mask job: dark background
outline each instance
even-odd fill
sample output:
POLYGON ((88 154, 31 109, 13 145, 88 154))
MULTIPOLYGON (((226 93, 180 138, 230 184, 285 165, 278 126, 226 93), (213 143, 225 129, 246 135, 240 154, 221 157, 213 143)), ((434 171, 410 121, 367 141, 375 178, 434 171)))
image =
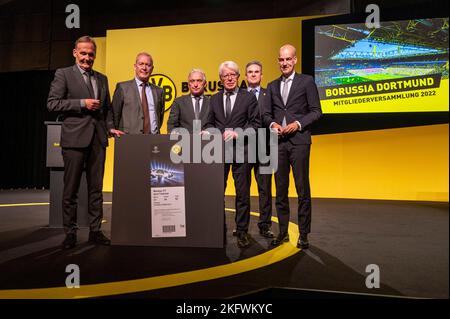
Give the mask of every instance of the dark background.
MULTIPOLYGON (((50 83, 56 68, 68 66, 73 63, 72 50, 74 41, 80 36, 87 34, 96 37, 107 36, 105 30, 170 25, 303 16, 327 14, 353 14, 364 13, 366 4, 375 3, 380 6, 382 18, 384 13, 417 11, 426 10, 437 13, 448 12, 448 0, 403 0, 399 1, 351 0, 320 1, 308 0, 214 0, 182 1, 166 0, 162 1, 122 0, 101 1, 73 0, 68 1, 46 0, 0 0, 0 105, 2 112, 0 119, 0 189, 31 188, 49 188, 49 173, 45 165, 46 130, 43 121, 56 119, 54 115, 47 112, 46 101, 50 83), (66 29, 65 22, 67 15, 64 8, 72 2, 80 7, 81 29, 66 29)), ((320 124, 321 129, 315 129, 315 134, 331 132, 327 125, 320 124)))

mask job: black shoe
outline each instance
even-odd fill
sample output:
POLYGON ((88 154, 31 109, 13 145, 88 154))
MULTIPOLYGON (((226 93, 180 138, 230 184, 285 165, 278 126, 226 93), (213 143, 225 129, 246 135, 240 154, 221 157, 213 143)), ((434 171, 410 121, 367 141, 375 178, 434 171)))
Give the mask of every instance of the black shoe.
POLYGON ((232 232, 233 237, 234 236, 237 236, 237 231, 235 228, 232 232))
POLYGON ((67 234, 62 244, 62 248, 65 249, 70 249, 75 247, 77 239, 76 234, 72 233, 71 234, 67 234))
POLYGON ((288 242, 289 240, 289 234, 287 233, 280 233, 275 239, 271 241, 271 245, 274 246, 278 246, 285 242, 288 242))
POLYGON ((246 248, 246 247, 250 246, 250 239, 248 234, 243 232, 242 233, 238 233, 237 237, 237 244, 239 248, 246 248))
POLYGON ((301 235, 297 243, 297 248, 306 249, 310 248, 309 247, 309 242, 307 236, 308 235, 301 235))
POLYGON ((274 238, 275 236, 273 232, 268 228, 260 228, 259 232, 261 236, 265 237, 266 238, 274 238))
POLYGON ((90 243, 102 245, 110 245, 111 243, 110 239, 107 238, 102 232, 103 231, 92 231, 89 233, 89 237, 88 242, 90 243))

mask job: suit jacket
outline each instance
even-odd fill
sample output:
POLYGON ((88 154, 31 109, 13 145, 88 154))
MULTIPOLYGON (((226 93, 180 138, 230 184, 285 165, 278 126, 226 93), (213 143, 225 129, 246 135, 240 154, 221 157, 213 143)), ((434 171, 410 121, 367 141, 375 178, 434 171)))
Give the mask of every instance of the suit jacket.
MULTIPOLYGON (((270 105, 270 100, 268 94, 267 89, 261 87, 258 99, 258 108, 259 112, 258 114, 260 122, 260 128, 265 128, 266 138, 266 153, 269 153, 270 143, 270 132, 269 128, 266 127, 264 122, 263 119, 264 109, 268 106, 266 105, 270 105)), ((258 130, 258 133, 260 133, 260 130, 258 130)), ((258 142, 259 144, 259 140, 258 138, 258 142)))
MULTIPOLYGON (((193 102, 190 94, 188 94, 175 99, 171 107, 171 111, 168 120, 167 125, 169 134, 173 130, 181 127, 187 129, 191 134, 193 131, 193 120, 195 120, 195 116, 193 102)), ((210 97, 204 95, 199 118, 201 122, 201 130, 203 130, 206 124, 210 108, 210 97)))
POLYGON ((269 127, 273 121, 281 125, 284 117, 286 117, 286 123, 289 124, 298 120, 301 125, 301 131, 297 131, 288 137, 291 142, 295 144, 311 144, 311 136, 310 125, 316 121, 322 116, 322 112, 317 87, 312 76, 295 73, 287 101, 286 106, 284 105, 280 91, 281 77, 269 83, 267 90, 268 94, 269 103, 264 106, 263 119, 265 126, 269 127))
POLYGON ((108 144, 108 131, 106 121, 110 107, 110 97, 107 76, 95 71, 93 73, 97 83, 98 94, 97 95, 101 106, 97 111, 92 111, 81 107, 81 100, 91 98, 85 81, 77 65, 59 69, 56 70, 54 79, 51 84, 47 102, 47 107, 49 111, 61 112, 63 118, 60 143, 61 147, 74 148, 88 147, 91 142, 93 134, 96 131, 101 143, 105 148, 108 144))
MULTIPOLYGON (((118 83, 115 90, 112 103, 112 118, 113 126, 129 134, 143 134, 143 119, 144 118, 140 96, 140 93, 136 83, 135 79, 118 83)), ((149 82, 155 106, 156 119, 158 127, 158 133, 160 133, 160 129, 163 122, 164 112, 164 94, 163 89, 149 82)))
MULTIPOLYGON (((228 128, 241 128, 244 130, 248 128, 253 128, 256 132, 260 125, 260 121, 258 115, 258 109, 256 97, 251 93, 244 89, 240 89, 237 94, 235 102, 231 114, 227 119, 225 116, 224 104, 223 99, 224 93, 223 89, 211 97, 210 104, 210 110, 205 128, 208 130, 210 128, 218 128, 222 134, 228 128)), ((243 150, 237 148, 240 144, 234 140, 232 144, 225 143, 225 154, 229 154, 231 150, 227 147, 233 147, 233 161, 237 161, 237 154, 243 154, 245 163, 249 157, 250 158, 249 152, 255 156, 254 152, 257 148, 248 148, 248 140, 244 137, 243 150)), ((238 136, 240 139, 242 136, 238 136)))
POLYGON ((261 127, 264 127, 263 119, 264 105, 268 103, 267 94, 267 89, 262 87, 260 87, 260 92, 258 98, 258 108, 261 127))
POLYGON ((222 90, 212 96, 210 102, 210 110, 205 127, 210 128, 214 127, 219 129, 223 133, 226 128, 241 128, 245 130, 247 128, 254 128, 255 132, 260 126, 260 122, 258 114, 258 103, 255 96, 247 91, 242 89, 238 91, 233 109, 229 118, 225 118, 225 115, 223 99, 224 91, 222 90))

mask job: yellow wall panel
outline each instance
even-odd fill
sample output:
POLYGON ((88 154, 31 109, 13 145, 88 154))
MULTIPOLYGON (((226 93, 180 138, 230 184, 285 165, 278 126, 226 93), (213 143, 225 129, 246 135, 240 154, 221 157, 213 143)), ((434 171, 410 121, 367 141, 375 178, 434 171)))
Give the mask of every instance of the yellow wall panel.
MULTIPOLYGON (((448 201, 449 180, 448 175, 448 124, 384 130, 314 136, 311 155, 311 184, 313 197, 441 201, 448 201)), ((112 95, 117 82, 132 79, 134 75, 133 66, 137 52, 146 51, 153 55, 155 66, 154 73, 161 73, 171 78, 177 87, 177 97, 181 95, 181 82, 186 80, 187 74, 193 67, 200 67, 206 72, 207 80, 218 81, 218 65, 225 60, 234 60, 240 65, 242 74, 246 63, 251 60, 258 59, 263 63, 263 86, 279 75, 276 59, 278 48, 285 43, 292 43, 297 46, 300 62, 301 24, 302 18, 288 18, 160 27, 107 31, 107 38, 97 38, 97 54, 96 69, 108 75, 112 95), (250 33, 255 40, 249 39, 250 33)), ((113 153, 113 139, 108 147, 104 187, 104 191, 112 191, 113 153)), ((230 173, 227 194, 234 195, 233 181, 230 173)), ((290 196, 296 196, 293 180, 291 175, 290 196)), ((253 178, 252 195, 257 195, 256 183, 253 178)), ((273 192, 275 195, 275 186, 273 182, 273 192)))
POLYGON ((94 39, 96 43, 97 49, 96 53, 96 57, 94 65, 95 70, 104 74, 106 73, 106 37, 95 37, 94 39))
POLYGON ((349 198, 438 201, 448 201, 449 177, 449 168, 448 147, 449 137, 448 124, 405 128, 314 136, 311 159, 311 173, 312 193, 313 197, 336 198, 349 198))

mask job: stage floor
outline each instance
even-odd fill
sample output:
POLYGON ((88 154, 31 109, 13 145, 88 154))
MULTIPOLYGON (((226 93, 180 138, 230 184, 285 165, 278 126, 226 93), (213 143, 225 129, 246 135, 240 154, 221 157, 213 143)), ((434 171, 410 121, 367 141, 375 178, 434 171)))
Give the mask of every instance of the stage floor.
MULTIPOLYGON (((448 203, 429 202, 325 199, 313 199, 313 217, 310 249, 302 251, 296 248, 296 216, 291 213, 291 241, 273 250, 269 244, 269 240, 258 235, 257 214, 252 215, 250 233, 254 242, 248 249, 239 249, 231 232, 234 227, 234 197, 226 198, 227 244, 223 249, 203 248, 96 246, 87 243, 88 229, 80 229, 76 248, 66 251, 59 249, 64 236, 62 229, 48 228, 49 191, 45 190, 14 190, 0 192, 0 298, 52 297, 87 296, 112 298, 121 297, 144 298, 230 298, 276 287, 318 292, 340 292, 426 298, 449 298, 449 220, 448 203), (87 290, 66 294, 66 267, 69 263, 79 265, 81 286, 87 290), (376 264, 380 268, 381 288, 366 288, 366 266, 376 264)), ((102 227, 106 234, 110 236, 111 204, 111 193, 105 193, 104 213, 106 222, 102 227)), ((258 198, 252 198, 252 212, 258 212, 258 198)), ((296 212, 296 200, 291 199, 291 211, 296 212)), ((277 234, 278 226, 275 221, 271 229, 277 234)))

